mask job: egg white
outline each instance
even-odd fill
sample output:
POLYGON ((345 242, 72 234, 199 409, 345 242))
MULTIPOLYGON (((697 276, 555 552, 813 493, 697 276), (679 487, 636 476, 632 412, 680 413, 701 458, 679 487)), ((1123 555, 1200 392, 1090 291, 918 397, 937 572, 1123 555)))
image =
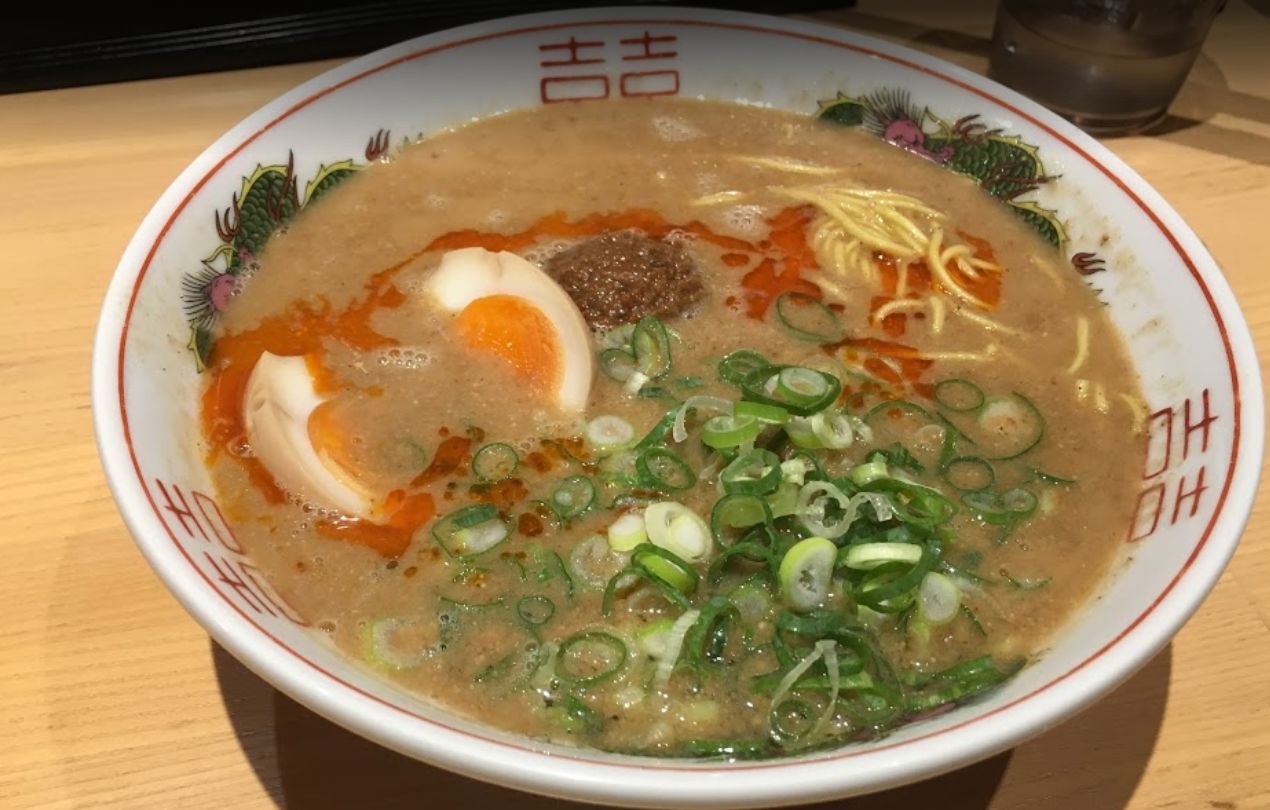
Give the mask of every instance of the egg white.
POLYGON ((248 379, 244 400, 244 417, 248 441, 256 458, 263 464, 281 487, 289 493, 319 507, 366 519, 374 519, 374 499, 314 448, 308 432, 309 420, 314 410, 325 401, 316 391, 304 356, 280 356, 264 351, 248 379))

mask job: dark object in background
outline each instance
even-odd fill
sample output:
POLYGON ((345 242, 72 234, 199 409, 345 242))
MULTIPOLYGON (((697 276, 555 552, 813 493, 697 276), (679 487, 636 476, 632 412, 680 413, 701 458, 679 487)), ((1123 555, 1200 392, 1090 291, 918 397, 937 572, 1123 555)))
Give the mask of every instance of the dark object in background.
MULTIPOLYGON (((150 4, 144 14, 122 15, 115 4, 89 4, 71 11, 51 4, 8 11, 0 33, 0 92, 24 91, 251 67, 362 54, 419 35, 478 20, 546 10, 613 5, 670 5, 662 0, 635 0, 631 2, 585 3, 551 0, 528 2, 509 0, 453 0, 377 2, 313 11, 311 3, 222 1, 191 4, 150 4)), ((686 5, 786 13, 853 6, 855 0, 797 0, 783 3, 691 2, 686 5)))
POLYGON ((1224 7, 1224 0, 1003 0, 999 4, 988 76, 1033 98, 1093 134, 1126 134, 1149 128, 1161 120, 1192 68, 1216 14, 1224 7))

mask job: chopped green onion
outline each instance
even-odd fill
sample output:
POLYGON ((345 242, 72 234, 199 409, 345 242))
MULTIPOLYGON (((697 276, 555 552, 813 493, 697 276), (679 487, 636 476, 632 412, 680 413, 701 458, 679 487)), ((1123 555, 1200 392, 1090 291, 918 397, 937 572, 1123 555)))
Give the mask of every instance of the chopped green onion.
POLYGON ((484 668, 473 677, 473 682, 480 683, 497 680, 502 678, 507 675, 516 662, 516 651, 507 654, 493 663, 484 668))
POLYGON ((619 517, 608 529, 607 536, 609 545, 614 551, 621 552, 629 551, 647 541, 647 535, 644 518, 639 513, 631 512, 619 517))
POLYGON ((923 548, 920 544, 893 542, 877 542, 873 543, 863 543, 850 546, 845 550, 844 563, 848 568, 859 570, 871 570, 890 563, 916 564, 922 558, 923 548))
POLYGON ((790 457, 781 463, 781 472, 782 484, 791 484, 800 488, 806 481, 807 474, 815 470, 813 463, 804 456, 790 457))
POLYGON ((960 456, 949 460, 943 467, 943 476, 950 485, 963 492, 979 492, 992 486, 995 481, 995 469, 985 460, 977 456, 960 456))
POLYGON ((963 601, 960 608, 962 614, 965 615, 978 635, 985 637, 989 634, 979 619, 976 613, 963 601))
POLYGON ((809 406, 822 401, 829 390, 828 375, 808 368, 794 366, 783 368, 776 376, 776 390, 783 399, 797 406, 809 406))
POLYGON ((638 397, 648 399, 660 399, 678 402, 677 397, 667 389, 661 386, 643 385, 638 391, 638 397))
MULTIPOLYGON (((696 572, 689 569, 685 572, 677 569, 669 570, 669 563, 664 560, 659 564, 655 562, 653 567, 659 570, 662 574, 656 574, 647 567, 635 562, 613 576, 605 587, 601 603, 601 611, 603 615, 611 615, 618 588, 627 588, 642 579, 654 585, 665 599, 681 609, 687 609, 690 605, 686 592, 676 588, 664 576, 684 576, 695 589, 696 572)), ((639 548, 655 548, 649 544, 645 544, 639 548)))
POLYGON ((921 691, 909 694, 906 701, 908 710, 912 712, 922 712, 946 704, 960 701, 991 688, 1002 682, 1011 674, 997 669, 990 656, 983 656, 956 665, 940 673, 927 677, 921 687, 921 691))
POLYGON ((866 461, 873 461, 880 460, 913 473, 920 473, 925 471, 925 467, 901 444, 897 442, 887 449, 875 449, 866 456, 866 461))
POLYGON ((1045 420, 1031 400, 1017 392, 1007 396, 989 398, 978 412, 977 421, 981 433, 976 437, 986 460, 1006 460, 1019 457, 1035 447, 1041 440, 1045 431, 1045 420))
POLYGON ((656 661, 662 660, 667 654, 670 634, 674 621, 670 619, 661 619, 645 626, 638 631, 635 636, 635 643, 637 648, 650 658, 656 661))
POLYGON ((584 513, 594 504, 596 496, 596 489, 594 485, 586 476, 576 475, 565 479, 556 487, 551 496, 551 503, 561 518, 566 520, 577 517, 584 513))
POLYGON ((782 472, 780 458, 770 451, 761 449, 754 449, 745 452, 738 456, 723 469, 719 479, 725 491, 729 494, 765 495, 774 491, 780 483, 782 472))
POLYGON ((711 514, 711 532, 716 541, 722 546, 731 546, 737 539, 727 530, 732 529, 746 529, 758 525, 770 525, 774 514, 767 503, 758 496, 738 493, 726 496, 716 501, 711 514))
POLYGON ((592 708, 573 694, 566 694, 560 701, 559 705, 552 710, 558 713, 560 725, 568 732, 576 734, 591 735, 598 734, 604 727, 604 718, 603 714, 592 708))
POLYGON ((1051 581, 1052 577, 1046 577, 1039 579, 1024 579, 1012 577, 1005 568, 1001 568, 998 573, 1014 587, 1020 590, 1027 591, 1038 590, 1047 586, 1051 581))
POLYGON ((781 406, 747 401, 742 401, 735 404, 733 413, 738 417, 751 417, 763 424, 784 424, 789 418, 789 411, 781 406))
POLYGON ((850 497, 834 484, 824 481, 812 481, 800 488, 796 511, 800 522, 810 533, 833 539, 844 535, 859 515, 860 507, 866 503, 870 505, 879 521, 889 520, 894 511, 890 502, 884 495, 872 492, 862 492, 850 497), (831 515, 830 507, 836 507, 839 514, 831 515))
POLYGON ((800 448, 812 450, 825 448, 817 435, 811 418, 795 416, 788 419, 784 425, 784 431, 792 443, 800 448))
POLYGON ((703 425, 702 442, 708 446, 717 449, 736 447, 753 441, 761 431, 761 425, 756 418, 748 416, 732 416, 723 415, 712 417, 703 425))
POLYGON ((587 439, 595 446, 602 449, 619 448, 629 445, 634 439, 634 428, 629 421, 615 415, 601 415, 589 421, 585 431, 587 439))
POLYGON ((528 625, 539 626, 544 624, 551 619, 555 611, 555 603, 547 597, 539 595, 531 595, 521 599, 516 605, 517 614, 522 621, 528 625))
POLYGON ((643 568, 657 579, 683 594, 690 594, 694 592, 699 582, 699 576, 689 563, 670 550, 648 543, 637 547, 632 554, 632 563, 643 568))
POLYGON ((718 374, 723 381, 740 387, 750 375, 761 369, 771 368, 772 364, 760 354, 751 350, 742 349, 731 353, 723 358, 718 365, 718 374))
POLYGON ((599 335, 598 340, 599 345, 603 348, 629 348, 635 327, 635 323, 625 323, 599 335))
POLYGON ((808 611, 823 603, 828 597, 838 548, 829 540, 823 537, 809 537, 792 546, 781 560, 778 576, 782 596, 791 609, 802 612, 808 611))
POLYGON ((571 551, 569 557, 570 570, 588 586, 600 588, 627 562, 626 556, 612 549, 607 539, 599 535, 592 535, 576 544, 571 551))
POLYGON ((626 644, 614 635, 603 631, 591 630, 573 635, 561 642, 557 653, 555 671, 557 676, 570 685, 587 687, 609 679, 623 669, 629 654, 626 644))
POLYGON ((812 650, 784 675, 773 694, 769 716, 769 724, 773 740, 786 748, 792 743, 811 740, 836 711, 839 686, 836 676, 838 669, 836 658, 832 667, 826 667, 833 681, 830 699, 819 717, 812 724, 810 715, 811 707, 801 701, 785 701, 786 697, 803 675, 815 664, 826 657, 827 651, 836 650, 837 642, 831 639, 823 639, 816 642, 812 650), (790 733, 779 721, 778 711, 788 702, 799 704, 808 723, 807 729, 790 733))
POLYGON ((942 551, 939 540, 931 538, 923 548, 919 560, 909 567, 885 565, 870 571, 852 592, 852 598, 858 603, 877 611, 888 613, 900 612, 910 605, 923 578, 936 564, 942 551))
POLYGON ((570 599, 574 596, 576 588, 575 580, 573 575, 561 556, 558 552, 552 550, 547 553, 564 579, 566 594, 570 599))
POLYGON ((710 649, 716 641, 720 648, 726 643, 726 632, 727 622, 741 619, 739 610, 728 597, 721 595, 714 595, 701 607, 699 616, 685 636, 683 646, 687 648, 686 659, 688 664, 700 679, 707 658, 712 657, 710 649))
POLYGON ((649 316, 641 319, 637 324, 632 335, 631 344, 636 362, 636 369, 650 379, 658 379, 670 371, 671 365, 671 352, 668 334, 665 325, 657 318, 649 316))
POLYGON ((504 443, 491 443, 480 448, 473 457, 471 464, 472 471, 479 480, 486 482, 497 482, 511 477, 515 472, 519 463, 519 458, 514 448, 504 443))
POLYGON ((886 400, 875 405, 864 414, 862 418, 866 422, 870 421, 879 414, 888 414, 894 412, 901 414, 913 414, 923 417, 928 421, 935 421, 935 417, 926 409, 908 400, 895 399, 886 400))
POLYGON ((800 292, 784 292, 777 297, 775 303, 775 312, 780 323, 796 338, 815 343, 829 343, 841 337, 841 329, 837 314, 817 298, 800 292))
POLYGON ((556 531, 560 529, 562 525, 561 519, 554 506, 547 501, 539 499, 528 501, 529 512, 541 519, 549 523, 551 531, 556 531))
POLYGON ((635 395, 639 395, 650 379, 647 375, 636 369, 627 379, 623 385, 623 390, 628 394, 635 395))
POLYGON ((689 561, 700 560, 708 554, 710 545, 710 529, 702 518, 686 506, 672 501, 661 501, 649 505, 644 512, 645 529, 650 542, 655 546, 669 551, 689 561))
POLYGON ((1031 471, 1036 480, 1049 485, 1067 486, 1076 484, 1076 480, 1072 478, 1061 477, 1047 473, 1033 467, 1031 471))
POLYGON ((374 665, 385 669, 398 670, 414 668, 423 664, 431 657, 432 651, 421 641, 425 637, 421 623, 414 620, 395 617, 386 617, 373 620, 366 627, 364 638, 364 654, 367 660, 374 665), (419 637, 416 643, 403 645, 402 641, 413 637, 419 637), (404 645, 413 649, 401 649, 404 645))
POLYGON ((771 366, 755 370, 740 384, 744 400, 782 407, 794 416, 808 416, 825 409, 836 401, 841 391, 841 384, 836 376, 810 368, 797 366, 771 366))
POLYGON ((636 451, 641 451, 661 443, 671 430, 680 408, 676 406, 661 417, 654 426, 632 449, 636 451))
POLYGON ((944 380, 935 385, 933 394, 935 399, 942 407, 955 412, 968 412, 977 410, 985 404, 985 393, 976 385, 964 379, 955 378, 944 380))
POLYGON ((600 351, 598 358, 598 364, 602 373, 617 382, 627 382, 636 371, 636 358, 632 352, 624 348, 610 348, 600 351))
POLYGON ((642 451, 636 459, 635 466, 641 485, 660 492, 674 492, 688 489, 696 483, 697 477, 690 465, 672 451, 661 447, 653 447, 642 451))
POLYGON ((730 592, 729 596, 746 622, 753 625, 768 617, 773 605, 772 595, 768 587, 756 578, 742 583, 730 592))
POLYGON ((450 556, 461 557, 475 556, 493 548, 503 541, 510 533, 509 527, 500 520, 497 509, 493 504, 483 503, 461 508, 435 523, 432 532, 435 540, 450 556))
POLYGON ((889 476, 888 464, 885 458, 878 458, 853 467, 848 473, 849 477, 854 484, 863 487, 875 481, 889 476))
POLYGON ((706 396, 694 396, 686 400, 676 413, 671 432, 672 438, 676 443, 684 441, 687 437, 686 419, 689 411, 713 410, 725 415, 731 415, 733 411, 733 402, 718 397, 706 396))
POLYGON ((962 502, 983 522, 992 525, 1002 525, 1011 524, 1031 517, 1038 505, 1038 500, 1034 494, 1021 488, 1015 488, 1002 493, 987 491, 968 493, 962 497, 962 502))
POLYGON ((961 592, 954 582, 948 577, 940 573, 932 571, 925 575, 920 586, 917 603, 919 616, 928 624, 937 626, 947 623, 957 616, 961 601, 961 592))
POLYGON ((844 449, 851 446, 855 440, 855 428, 853 422, 853 418, 841 413, 835 414, 821 412, 810 417, 810 423, 813 433, 823 447, 830 449, 844 449))
POLYGON ((740 761, 765 759, 773 753, 767 740, 713 739, 690 739, 682 742, 675 753, 686 758, 699 759, 721 759, 725 761, 740 761))
POLYGON ((665 654, 659 659, 654 678, 654 687, 658 690, 664 690, 668 684, 681 654, 685 638, 688 632, 700 616, 700 610, 691 609, 685 611, 673 624, 668 632, 665 644, 665 654))
MULTIPOLYGON (((788 479, 782 481, 774 492, 764 497, 771 511, 772 519, 797 514, 798 495, 801 485, 788 479)), ((782 463, 783 471, 785 465, 789 461, 782 463)))

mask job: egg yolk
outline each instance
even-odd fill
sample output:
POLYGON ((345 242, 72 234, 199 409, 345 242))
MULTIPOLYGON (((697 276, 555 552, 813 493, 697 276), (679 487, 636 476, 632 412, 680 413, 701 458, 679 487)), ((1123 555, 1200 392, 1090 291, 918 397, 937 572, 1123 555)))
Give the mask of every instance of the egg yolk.
POLYGON ((310 441, 317 453, 331 464, 328 465, 337 476, 347 481, 354 478, 350 471, 358 468, 355 449, 350 442, 347 423, 337 401, 327 401, 315 408, 310 415, 307 425, 307 430, 310 441))
POLYGON ((557 385, 562 375, 561 348, 557 331, 551 321, 537 308, 523 298, 509 295, 493 295, 474 300, 459 313, 455 323, 459 335, 468 346, 503 359, 538 392, 549 390, 557 385))

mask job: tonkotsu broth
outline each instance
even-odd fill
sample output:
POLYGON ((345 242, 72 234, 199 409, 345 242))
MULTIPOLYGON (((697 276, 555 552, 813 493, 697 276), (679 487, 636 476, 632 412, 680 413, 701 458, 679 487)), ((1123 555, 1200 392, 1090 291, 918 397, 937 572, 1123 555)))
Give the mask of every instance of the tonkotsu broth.
MULTIPOLYGON (((532 736, 655 755, 772 756, 874 736, 926 711, 976 695, 1009 674, 1082 604, 1113 562, 1128 523, 1143 452, 1137 378, 1118 335, 1093 294, 1054 251, 970 180, 866 136, 791 114, 718 103, 656 101, 557 105, 495 117, 429 138, 346 181, 273 237, 252 280, 224 313, 204 404, 214 480, 239 538, 285 599, 348 654, 411 690, 494 726, 532 736), (961 605, 942 623, 922 618, 939 613, 936 582, 873 611, 860 609, 852 593, 866 593, 870 569, 839 565, 824 604, 792 610, 779 573, 735 557, 711 574, 723 551, 717 541, 695 569, 701 583, 686 599, 698 611, 731 599, 743 616, 688 634, 668 684, 658 690, 658 645, 684 611, 648 582, 618 589, 607 616, 601 606, 603 585, 628 562, 599 539, 579 572, 574 548, 595 534, 603 537, 620 512, 608 507, 632 486, 605 482, 631 472, 584 439, 586 420, 609 413, 627 420, 639 440, 678 402, 697 395, 742 398, 716 371, 721 357, 744 348, 771 361, 835 371, 845 391, 831 408, 859 418, 850 448, 812 452, 843 487, 875 448, 888 451, 889 497, 911 504, 913 480, 936 489, 958 512, 935 529, 911 528, 888 535, 875 507, 867 538, 860 519, 837 543, 939 544, 937 572, 955 585, 961 605), (651 384, 662 397, 636 396, 597 372, 586 413, 565 416, 500 358, 475 351, 457 338, 451 317, 420 292, 445 250, 473 245, 509 248, 537 263, 600 232, 667 222, 695 262, 707 292, 690 316, 669 319, 672 370, 651 384), (807 270, 806 278, 832 278, 838 289, 822 289, 845 337, 900 343, 913 353, 870 360, 878 342, 828 351, 792 336, 769 301, 761 319, 750 316, 764 296, 750 273, 790 235, 805 245, 817 210, 774 189, 830 185, 909 194, 945 215, 942 232, 987 240, 1000 272, 999 304, 981 310, 952 295, 938 318, 933 310, 908 310, 901 331, 871 321, 879 280, 807 270), (417 524, 429 495, 438 518, 487 499, 495 502, 512 533, 493 550, 463 561, 441 551, 427 521, 389 533, 346 521, 279 495, 234 430, 244 377, 262 348, 280 355, 310 352, 338 432, 338 458, 370 491, 414 500, 417 524), (1016 392, 1036 406, 1044 433, 1017 458, 984 460, 993 441, 973 443, 984 409, 1016 392), (558 525, 541 505, 563 479, 579 474, 599 488, 593 509, 558 525), (514 446, 521 460, 512 480, 481 488, 471 471, 471 453, 496 441, 514 446), (809 657, 808 684, 784 692, 778 712, 770 706, 784 674, 809 657), (1072 373, 1082 318, 1091 349, 1072 373), (561 657, 558 645, 583 630, 606 634, 578 642, 561 657), (612 638, 627 650, 617 673, 600 679, 618 657, 612 638), (982 484, 986 465, 995 478, 979 495, 957 491, 982 484), (870 382, 860 372, 888 375, 900 368, 902 380, 870 382), (965 433, 948 451, 948 419, 965 433), (294 337, 323 323, 323 339, 294 337), (823 627, 803 633, 792 625, 814 619, 823 627), (837 658, 841 677, 829 678, 825 661, 837 658), (914 403, 872 411, 889 398, 914 403), (817 722, 835 690, 837 707, 817 722), (750 255, 727 240, 758 245, 750 255), (839 171, 814 175, 802 163, 839 171), (990 400, 974 410, 976 387, 990 400), (779 626, 788 649, 771 643, 779 626), (865 681, 850 662, 863 656, 865 681), (918 467, 893 449, 900 441, 918 467), (418 481, 430 464, 436 480, 418 481)), ((699 438, 709 411, 688 420, 689 439, 659 441, 701 476, 692 489, 653 495, 684 504, 710 522, 721 464, 699 438)), ((784 555, 807 531, 794 515, 763 542, 784 555)), ((904 575, 912 560, 877 569, 878 587, 904 575)), ((795 451, 773 426, 776 441, 785 462, 795 451)))

